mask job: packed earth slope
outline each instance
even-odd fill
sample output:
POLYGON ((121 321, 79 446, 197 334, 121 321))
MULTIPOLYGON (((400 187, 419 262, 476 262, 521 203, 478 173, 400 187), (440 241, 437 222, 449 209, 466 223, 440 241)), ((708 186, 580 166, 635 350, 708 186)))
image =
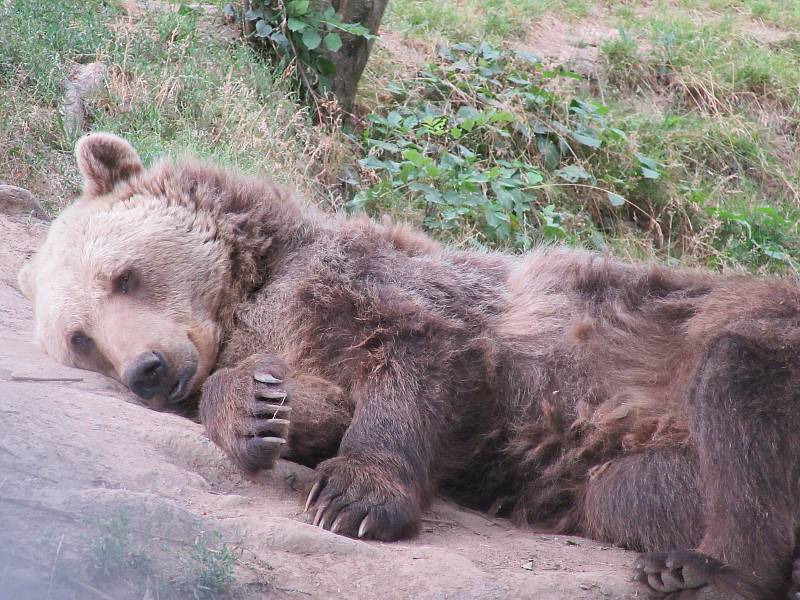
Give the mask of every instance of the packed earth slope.
POLYGON ((202 426, 182 416, 148 410, 120 385, 99 375, 59 365, 32 344, 32 308, 16 287, 16 271, 42 240, 47 223, 4 213, 0 204, 0 600, 81 598, 148 599, 171 598, 502 598, 573 599, 642 597, 630 579, 633 554, 588 540, 520 530, 510 524, 439 501, 424 517, 422 534, 416 540, 390 544, 351 540, 311 526, 302 510, 303 493, 312 471, 286 461, 252 480, 242 476, 204 435, 202 426))

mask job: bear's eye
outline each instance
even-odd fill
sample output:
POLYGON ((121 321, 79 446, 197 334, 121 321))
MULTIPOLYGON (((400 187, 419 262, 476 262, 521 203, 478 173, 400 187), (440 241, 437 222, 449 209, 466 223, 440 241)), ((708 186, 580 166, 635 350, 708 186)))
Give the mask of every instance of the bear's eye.
POLYGON ((129 293, 133 288, 135 283, 133 273, 129 270, 123 273, 114 280, 113 285, 115 293, 125 294, 129 293))
POLYGON ((81 331, 76 331, 71 333, 69 338, 71 347, 78 351, 84 353, 91 349, 92 343, 92 339, 83 332, 81 331))

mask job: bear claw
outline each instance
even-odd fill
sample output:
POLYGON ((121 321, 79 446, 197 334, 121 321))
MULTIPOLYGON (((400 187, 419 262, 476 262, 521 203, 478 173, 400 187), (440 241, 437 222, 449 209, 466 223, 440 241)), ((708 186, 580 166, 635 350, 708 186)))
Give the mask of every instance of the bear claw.
POLYGON ((305 509, 309 513, 313 525, 355 538, 391 541, 412 536, 419 530, 420 506, 412 488, 406 488, 399 479, 401 475, 390 472, 381 464, 376 464, 372 458, 366 458, 359 455, 341 455, 318 465, 318 479, 312 487, 306 500, 305 509))
POLYGON ((312 504, 323 487, 323 483, 321 481, 317 481, 313 486, 308 495, 304 509, 305 512, 308 512, 312 504))
POLYGON ((262 383, 269 384, 279 384, 283 382, 283 380, 279 379, 268 373, 254 373, 254 379, 262 383))
POLYGON ((660 552, 646 553, 639 556, 634 564, 638 580, 661 598, 687 598, 710 600, 729 600, 763 596, 753 587, 752 583, 735 570, 712 557, 697 551, 687 550, 674 550, 669 552, 660 552))
POLYGON ((287 397, 287 393, 285 391, 278 389, 272 390, 268 389, 266 390, 259 390, 256 394, 257 397, 267 399, 284 399, 287 397))
POLYGON ((258 410, 257 415, 264 415, 272 413, 273 415, 272 419, 276 418, 279 413, 285 414, 285 416, 289 416, 292 410, 291 406, 287 405, 269 404, 265 403, 258 406, 258 410))
POLYGON ((366 534, 368 530, 370 524, 369 515, 361 521, 357 534, 357 538, 363 538, 366 534))

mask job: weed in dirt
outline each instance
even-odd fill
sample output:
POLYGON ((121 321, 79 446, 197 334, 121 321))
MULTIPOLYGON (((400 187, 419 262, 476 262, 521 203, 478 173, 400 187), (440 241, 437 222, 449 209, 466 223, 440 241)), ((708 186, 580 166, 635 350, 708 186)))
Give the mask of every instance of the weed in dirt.
MULTIPOLYGON (((583 79, 576 73, 546 68, 531 54, 505 52, 486 44, 476 47, 463 43, 441 51, 439 60, 407 84, 393 86, 394 98, 389 112, 372 114, 360 140, 367 157, 361 159, 363 187, 348 204, 349 209, 379 213, 416 214, 417 222, 443 239, 481 246, 528 249, 538 240, 560 241, 600 248, 617 247, 626 236, 636 245, 646 239, 668 261, 690 254, 715 267, 745 264, 756 269, 795 269, 800 250, 793 238, 795 221, 788 206, 781 209, 757 204, 726 212, 707 174, 726 178, 750 191, 759 186, 789 195, 792 187, 759 137, 761 132, 746 122, 692 116, 642 120, 617 117, 608 106, 564 91, 563 80, 583 79), (749 223, 749 229, 736 228, 737 219, 749 223), (712 190, 707 194, 698 194, 696 188, 712 190), (632 236, 630 222, 640 233, 632 236)), ((632 56, 630 43, 623 39, 616 55, 632 56)))
POLYGON ((560 95, 547 87, 558 78, 581 78, 573 72, 545 69, 534 56, 524 52, 506 53, 485 43, 477 47, 463 43, 440 52, 440 59, 408 86, 396 89, 398 100, 387 115, 370 114, 371 125, 361 137, 368 156, 359 162, 371 186, 358 193, 348 205, 352 209, 365 208, 381 212, 409 202, 424 213, 423 225, 454 240, 468 230, 473 244, 524 249, 530 248, 534 240, 590 240, 595 232, 589 212, 576 205, 556 206, 546 192, 571 187, 604 198, 602 202, 613 208, 625 205, 625 198, 617 191, 622 179, 600 179, 590 171, 589 157, 599 149, 629 154, 633 177, 659 178, 657 163, 640 153, 636 159, 624 131, 608 126, 605 106, 560 95), (581 221, 582 230, 575 227, 581 221))
POLYGON ((633 87, 645 80, 649 74, 636 39, 626 30, 626 29, 620 28, 619 35, 603 42, 601 49, 606 61, 606 72, 609 83, 621 87, 633 87))
POLYGON ((132 527, 128 511, 120 508, 107 519, 97 523, 86 523, 92 532, 84 535, 81 565, 95 584, 105 589, 115 589, 120 583, 138 589, 144 586, 157 598, 191 598, 197 600, 219 597, 232 593, 238 588, 235 578, 235 569, 244 550, 226 543, 218 532, 199 532, 192 543, 186 544, 180 542, 155 544, 148 534, 132 527))
POLYGON ((107 66, 105 85, 97 97, 86 99, 87 119, 92 129, 113 131, 131 140, 147 162, 162 154, 190 154, 253 172, 269 172, 304 195, 336 206, 339 202, 336 189, 318 182, 335 181, 348 146, 336 142, 338 134, 335 130, 322 135, 312 123, 308 109, 300 106, 285 82, 253 54, 234 29, 223 24, 222 12, 209 14, 186 5, 167 5, 158 10, 145 10, 126 16, 116 3, 81 3, 68 0, 57 0, 45 6, 31 0, 16 0, 0 4, 0 180, 23 182, 49 204, 55 213, 80 190, 80 181, 71 155, 74 141, 66 138, 60 125, 61 81, 73 75, 80 63, 98 60, 107 66))
POLYGON ((229 589, 234 581, 234 568, 242 554, 242 550, 224 543, 218 533, 212 533, 211 537, 216 548, 209 545, 209 540, 204 532, 200 532, 192 545, 176 556, 183 572, 174 582, 175 586, 198 600, 215 597, 229 589))
MULTIPOLYGON (((800 109, 797 91, 800 84, 800 55, 791 43, 792 36, 779 30, 771 30, 751 21, 744 20, 740 13, 732 11, 714 17, 690 15, 671 9, 653 12, 644 17, 635 14, 622 21, 628 33, 635 33, 644 41, 648 51, 639 54, 640 61, 637 69, 646 77, 656 76, 684 95, 688 102, 708 111, 729 113, 732 105, 752 106, 762 104, 767 98, 780 102, 793 111, 800 109)), ((619 44, 607 43, 603 49, 612 66, 616 65, 619 44)))
POLYGON ((87 566, 93 577, 108 577, 122 574, 140 565, 144 558, 136 548, 133 533, 130 527, 130 519, 127 511, 121 509, 105 522, 99 524, 97 533, 94 537, 87 539, 88 545, 86 553, 87 566))

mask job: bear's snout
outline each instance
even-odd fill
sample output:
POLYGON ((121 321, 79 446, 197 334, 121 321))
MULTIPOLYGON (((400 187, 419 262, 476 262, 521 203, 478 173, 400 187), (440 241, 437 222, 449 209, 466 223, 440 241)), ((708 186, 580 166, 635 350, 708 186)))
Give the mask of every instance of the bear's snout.
POLYGON ((176 382, 175 377, 171 374, 166 358, 159 352, 146 352, 137 356, 125 371, 124 376, 124 384, 143 400, 150 400, 157 396, 163 398, 169 397, 176 387, 180 387, 180 382, 176 382))

